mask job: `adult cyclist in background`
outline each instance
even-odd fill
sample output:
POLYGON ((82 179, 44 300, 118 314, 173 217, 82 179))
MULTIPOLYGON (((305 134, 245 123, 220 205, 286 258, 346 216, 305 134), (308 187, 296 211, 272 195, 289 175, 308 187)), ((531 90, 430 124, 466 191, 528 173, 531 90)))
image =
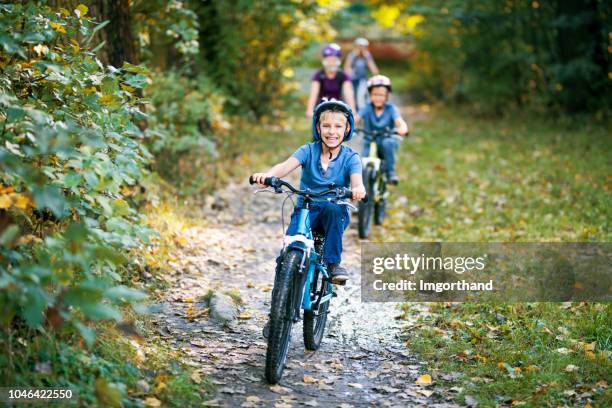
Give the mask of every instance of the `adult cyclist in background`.
MULTIPOLYGON (((405 136, 409 133, 407 124, 401 116, 396 106, 388 101, 392 88, 390 79, 383 75, 375 75, 367 81, 367 87, 371 102, 367 104, 360 111, 356 119, 356 124, 362 124, 365 131, 363 157, 367 157, 369 154, 370 144, 373 140, 372 133, 389 131, 393 129, 401 136, 405 136)), ((396 152, 399 147, 399 140, 394 137, 383 137, 379 136, 375 139, 377 146, 377 150, 384 159, 385 166, 382 170, 387 174, 389 184, 397 185, 399 181, 396 171, 396 152)))
POLYGON ((316 71, 312 78, 310 95, 307 106, 306 115, 312 118, 314 107, 322 101, 332 99, 344 101, 350 106, 353 111, 356 111, 352 86, 350 76, 341 70, 341 49, 339 45, 334 43, 330 43, 322 49, 322 60, 323 68, 316 71))
POLYGON ((351 77, 357 109, 363 108, 367 102, 367 94, 366 83, 368 76, 368 70, 373 75, 379 74, 379 70, 372 55, 368 50, 369 42, 366 38, 360 37, 355 40, 355 49, 348 54, 344 66, 344 70, 351 77))

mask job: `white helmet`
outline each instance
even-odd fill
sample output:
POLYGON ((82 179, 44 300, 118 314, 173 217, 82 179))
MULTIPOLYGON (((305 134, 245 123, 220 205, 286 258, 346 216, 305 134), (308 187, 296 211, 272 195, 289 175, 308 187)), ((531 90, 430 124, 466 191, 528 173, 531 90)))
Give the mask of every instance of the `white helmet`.
POLYGON ((369 42, 366 38, 360 37, 355 40, 355 44, 359 46, 363 46, 367 47, 369 44, 369 42))

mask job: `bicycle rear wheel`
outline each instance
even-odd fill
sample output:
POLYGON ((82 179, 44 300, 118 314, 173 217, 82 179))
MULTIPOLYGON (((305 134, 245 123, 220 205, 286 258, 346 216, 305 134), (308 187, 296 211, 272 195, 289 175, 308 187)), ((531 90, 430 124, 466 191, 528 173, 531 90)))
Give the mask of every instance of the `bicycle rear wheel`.
POLYGON ((363 171, 363 181, 366 187, 366 193, 368 197, 368 202, 359 201, 358 208, 358 229, 359 237, 363 239, 368 238, 372 223, 372 215, 375 197, 374 196, 374 185, 375 181, 374 168, 369 164, 363 171))
POLYGON ((266 357, 265 376, 268 383, 272 384, 276 384, 282 376, 289 346, 293 321, 293 299, 294 295, 293 284, 293 279, 297 275, 302 256, 302 252, 293 250, 286 253, 283 260, 282 265, 276 276, 271 305, 270 318, 270 327, 266 357))

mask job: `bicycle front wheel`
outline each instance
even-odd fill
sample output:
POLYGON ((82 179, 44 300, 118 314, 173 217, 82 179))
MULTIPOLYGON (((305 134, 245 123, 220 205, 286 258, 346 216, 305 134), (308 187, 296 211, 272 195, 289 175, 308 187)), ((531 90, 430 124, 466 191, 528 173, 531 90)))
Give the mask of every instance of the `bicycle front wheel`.
POLYGON ((276 384, 282 376, 285 362, 287 357, 293 320, 293 279, 297 274, 302 256, 301 252, 293 250, 286 253, 283 260, 282 265, 276 276, 271 305, 270 318, 270 328, 268 338, 268 344, 266 356, 265 376, 268 383, 272 384, 276 384))

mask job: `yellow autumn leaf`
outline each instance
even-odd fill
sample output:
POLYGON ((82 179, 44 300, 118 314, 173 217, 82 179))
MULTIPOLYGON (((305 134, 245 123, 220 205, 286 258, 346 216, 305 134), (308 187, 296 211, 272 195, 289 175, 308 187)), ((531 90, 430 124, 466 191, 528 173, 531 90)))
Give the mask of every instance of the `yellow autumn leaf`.
POLYGON ((401 12, 399 6, 381 5, 378 9, 372 12, 372 14, 382 27, 390 28, 394 26, 396 20, 400 15, 401 12))
POLYGON ((252 317, 252 316, 248 311, 244 311, 238 315, 238 319, 245 320, 251 319, 252 317))
POLYGON ((6 209, 10 208, 12 204, 12 200, 10 196, 8 195, 1 195, 0 198, 0 209, 6 209))
POLYGON ((135 91, 135 88, 134 88, 130 86, 125 84, 121 84, 120 86, 122 90, 132 93, 135 91))
POLYGON ((307 384, 313 384, 318 382, 318 380, 313 377, 309 375, 304 375, 303 378, 303 382, 307 384))
POLYGON ((55 31, 62 33, 66 33, 66 31, 63 25, 59 24, 60 23, 51 22, 50 25, 55 31))
POLYGON ((583 349, 586 351, 594 351, 596 346, 596 342, 591 342, 593 343, 582 343, 583 349))
POLYGON ((153 397, 149 397, 144 400, 144 405, 150 407, 160 407, 161 405, 161 403, 157 398, 153 397))
POLYGON ((419 376, 415 382, 416 384, 423 385, 427 385, 432 383, 432 377, 428 374, 424 374, 420 376, 419 376))
POLYGON ((13 205, 18 208, 26 210, 27 208, 30 203, 30 199, 26 196, 22 194, 11 194, 11 198, 13 201, 13 205))
POLYGON ((77 17, 81 18, 85 16, 88 12, 89 11, 88 7, 82 4, 79 4, 74 11, 77 16, 77 17))
POLYGON ((586 351, 585 353, 585 357, 591 360, 594 360, 595 358, 595 354, 591 351, 586 351))
POLYGON ((113 94, 109 95, 104 95, 99 98, 99 102, 104 105, 110 105, 115 103, 119 101, 119 98, 115 95, 111 95, 113 94))

